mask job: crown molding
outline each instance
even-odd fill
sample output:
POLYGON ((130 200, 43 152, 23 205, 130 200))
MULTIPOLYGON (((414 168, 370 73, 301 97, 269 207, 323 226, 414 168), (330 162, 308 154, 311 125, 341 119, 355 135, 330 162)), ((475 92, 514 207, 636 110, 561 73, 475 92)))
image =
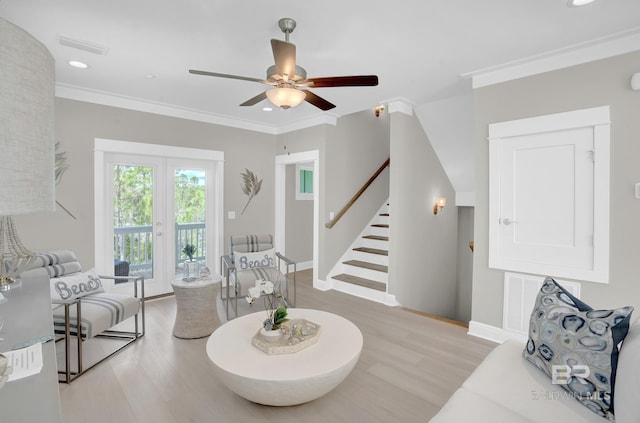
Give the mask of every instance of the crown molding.
POLYGON ((337 115, 325 113, 281 127, 266 125, 260 123, 235 119, 229 117, 187 108, 179 107, 162 103, 148 101, 101 91, 93 90, 65 84, 57 83, 55 89, 56 97, 92 103, 179 118, 265 133, 275 135, 281 134, 322 124, 330 124, 335 126, 337 122, 337 115))
POLYGON ((283 126, 276 128, 275 134, 277 135, 286 133, 319 125, 326 124, 336 126, 338 117, 337 115, 329 113, 323 113, 318 115, 283 126))
POLYGON ((571 46, 499 65, 462 74, 461 77, 465 79, 472 79, 472 85, 474 89, 551 71, 640 50, 640 27, 635 28, 586 42, 575 44, 571 46))
POLYGON ((207 112, 139 99, 96 90, 92 90, 67 84, 57 83, 55 93, 57 97, 92 103, 150 113, 231 127, 276 135, 324 124, 337 125, 338 116, 331 113, 324 113, 280 127, 268 125, 250 121, 245 121, 207 112))

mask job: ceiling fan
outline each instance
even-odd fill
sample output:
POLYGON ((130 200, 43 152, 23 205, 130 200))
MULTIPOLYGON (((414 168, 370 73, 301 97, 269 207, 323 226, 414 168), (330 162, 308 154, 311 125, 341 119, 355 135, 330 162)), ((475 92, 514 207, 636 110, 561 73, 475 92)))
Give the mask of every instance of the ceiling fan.
POLYGON ((305 88, 339 87, 348 86, 378 86, 378 77, 374 75, 342 76, 332 77, 307 78, 306 70, 296 64, 296 46, 289 42, 289 36, 297 26, 295 20, 290 18, 281 18, 278 23, 280 28, 285 35, 285 41, 271 39, 271 43, 275 65, 269 67, 266 72, 266 79, 255 78, 190 69, 189 73, 194 74, 249 81, 262 83, 273 87, 244 102, 239 106, 252 106, 267 98, 276 106, 286 109, 299 105, 303 100, 323 110, 330 110, 336 106, 305 88))

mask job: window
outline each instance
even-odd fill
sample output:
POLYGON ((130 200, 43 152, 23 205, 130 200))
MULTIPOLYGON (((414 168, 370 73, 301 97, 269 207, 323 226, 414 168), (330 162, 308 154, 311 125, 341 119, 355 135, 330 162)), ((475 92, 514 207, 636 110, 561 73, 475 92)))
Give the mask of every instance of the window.
POLYGON ((313 166, 301 164, 296 164, 296 200, 313 200, 313 166))

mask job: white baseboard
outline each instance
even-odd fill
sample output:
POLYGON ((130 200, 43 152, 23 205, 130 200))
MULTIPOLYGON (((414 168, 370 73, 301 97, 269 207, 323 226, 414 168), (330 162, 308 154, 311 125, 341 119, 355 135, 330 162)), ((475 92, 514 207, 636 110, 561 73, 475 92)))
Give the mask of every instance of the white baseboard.
POLYGON ((389 294, 387 293, 385 297, 384 304, 388 306, 397 307, 402 305, 397 301, 397 300, 395 295, 389 294))
POLYGON ((322 291, 326 291, 332 289, 331 283, 329 280, 329 282, 322 280, 319 279, 313 282, 313 288, 322 291))
POLYGON ((300 262, 296 263, 296 267, 297 271, 306 270, 313 268, 313 262, 312 260, 310 261, 300 262))
POLYGON ((510 339, 514 339, 522 342, 526 342, 527 336, 520 333, 515 333, 493 326, 472 320, 469 323, 469 327, 468 334, 474 336, 498 343, 500 344, 510 339))

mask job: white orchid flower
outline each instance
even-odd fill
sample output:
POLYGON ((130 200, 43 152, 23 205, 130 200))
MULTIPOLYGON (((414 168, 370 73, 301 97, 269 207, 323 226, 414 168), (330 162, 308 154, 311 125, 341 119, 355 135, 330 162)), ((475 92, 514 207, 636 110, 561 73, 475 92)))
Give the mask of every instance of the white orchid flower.
POLYGON ((262 291, 266 294, 272 294, 274 291, 274 286, 272 282, 268 281, 267 281, 263 283, 262 291))
POLYGON ((255 299, 260 298, 261 294, 261 288, 258 286, 254 286, 256 287, 249 288, 248 292, 250 297, 255 300, 255 299))

